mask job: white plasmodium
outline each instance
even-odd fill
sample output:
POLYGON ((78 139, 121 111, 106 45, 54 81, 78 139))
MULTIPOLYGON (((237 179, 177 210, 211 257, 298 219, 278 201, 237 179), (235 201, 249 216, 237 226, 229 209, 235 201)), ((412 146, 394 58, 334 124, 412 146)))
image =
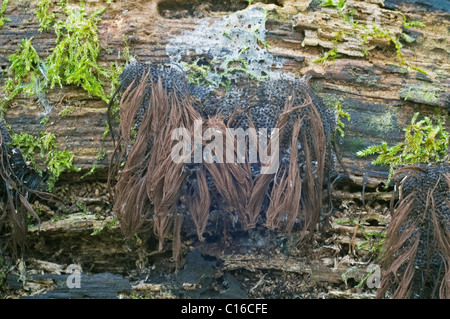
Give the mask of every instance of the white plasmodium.
MULTIPOLYGON (((231 68, 232 63, 238 64, 247 71, 243 74, 258 79, 269 78, 276 78, 280 76, 278 69, 283 66, 284 59, 275 56, 267 50, 266 35, 267 31, 265 26, 267 15, 266 10, 256 7, 251 7, 218 19, 206 18, 197 20, 197 27, 191 31, 185 31, 180 35, 169 40, 166 47, 166 52, 172 62, 183 65, 186 72, 190 68, 182 62, 192 59, 192 56, 199 57, 203 56, 210 61, 211 67, 204 79, 211 83, 220 83, 223 72, 231 68)), ((226 75, 231 79, 236 79, 243 75, 242 72, 234 72, 226 75)))

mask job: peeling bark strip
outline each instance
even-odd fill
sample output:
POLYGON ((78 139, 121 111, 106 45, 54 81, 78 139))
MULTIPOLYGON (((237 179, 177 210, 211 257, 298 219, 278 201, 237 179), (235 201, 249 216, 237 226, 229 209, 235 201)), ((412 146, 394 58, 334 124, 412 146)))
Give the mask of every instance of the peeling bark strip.
POLYGON ((387 292, 393 293, 393 298, 450 298, 450 176, 450 164, 443 163, 432 165, 407 166, 397 171, 394 177, 397 181, 395 195, 399 195, 399 201, 393 208, 392 220, 389 225, 385 243, 386 251, 382 263, 384 273, 382 278, 381 287, 378 292, 378 297, 383 298, 387 292))
MULTIPOLYGON (((153 218, 153 230, 159 239, 159 249, 163 251, 165 239, 173 227, 174 237, 174 259, 178 259, 180 246, 180 233, 185 206, 194 223, 199 240, 204 241, 203 233, 207 224, 211 205, 228 206, 237 214, 237 221, 244 230, 262 225, 273 230, 291 231, 297 220, 301 220, 302 237, 314 231, 322 211, 322 191, 325 179, 330 176, 334 164, 330 138, 335 128, 335 116, 333 111, 322 104, 303 80, 273 80, 246 83, 245 106, 241 100, 242 88, 232 89, 224 94, 212 93, 206 88, 189 84, 180 69, 173 65, 155 64, 143 64, 135 61, 126 68, 121 76, 121 87, 126 89, 120 101, 120 113, 121 119, 118 143, 115 150, 116 160, 111 164, 110 181, 117 172, 116 195, 114 207, 125 235, 130 236, 147 230, 146 221, 153 218), (212 129, 222 136, 228 136, 225 140, 227 152, 233 151, 233 163, 174 161, 172 152, 177 141, 173 139, 173 130, 182 128, 191 133, 203 134, 212 129), (236 136, 229 139, 230 129, 275 129, 282 131, 279 145, 274 145, 271 138, 267 148, 272 152, 279 147, 279 167, 273 174, 264 174, 264 159, 252 164, 247 153, 241 154, 236 136), (195 126, 199 119, 205 119, 200 132, 195 126), (121 161, 126 161, 124 167, 118 171, 121 161), (137 131, 134 138, 132 131, 137 131)), ((203 153, 208 146, 207 141, 200 139, 203 153)), ((186 158, 195 153, 192 149, 183 153, 186 158)), ((250 142, 251 137, 247 135, 246 144, 250 142)))

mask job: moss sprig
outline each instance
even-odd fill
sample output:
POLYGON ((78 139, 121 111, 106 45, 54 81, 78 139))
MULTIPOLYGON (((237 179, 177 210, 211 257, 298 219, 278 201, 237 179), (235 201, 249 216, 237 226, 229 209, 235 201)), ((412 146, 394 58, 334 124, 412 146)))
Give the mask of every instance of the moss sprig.
POLYGON ((6 82, 5 89, 9 95, 0 105, 3 114, 7 103, 21 93, 25 93, 29 95, 36 95, 58 86, 75 85, 81 87, 92 97, 97 97, 108 103, 110 99, 105 92, 104 83, 107 79, 111 79, 111 89, 117 85, 120 68, 117 63, 113 63, 110 69, 98 66, 97 60, 100 53, 100 42, 97 25, 100 20, 99 16, 103 13, 106 8, 97 11, 88 16, 86 12, 84 3, 82 2, 79 9, 75 9, 63 1, 59 3, 66 17, 65 20, 55 21, 56 14, 50 10, 52 3, 47 0, 41 0, 38 5, 37 15, 39 19, 41 30, 45 30, 52 26, 56 36, 56 45, 49 56, 42 61, 31 43, 33 38, 23 39, 15 53, 9 57, 11 76, 6 82))
POLYGON ((46 66, 48 71, 46 79, 51 89, 57 84, 61 86, 74 84, 81 87, 87 91, 89 95, 99 97, 107 103, 108 99, 103 89, 103 79, 107 77, 107 70, 101 67, 97 64, 97 60, 100 50, 100 42, 98 34, 97 23, 101 20, 97 17, 105 10, 103 9, 88 16, 85 10, 85 5, 81 3, 80 9, 76 10, 69 6, 64 6, 68 18, 64 21, 59 21, 55 23, 54 27, 57 45, 50 56, 46 59, 46 66))
POLYGON ((36 71, 40 62, 39 56, 35 49, 32 45, 31 42, 33 38, 23 39, 19 45, 19 48, 9 58, 10 63, 11 61, 10 70, 13 72, 15 80, 20 80, 24 79, 32 72, 36 71))
POLYGON ((436 109, 436 120, 434 121, 430 118, 426 116, 422 119, 418 121, 419 113, 415 113, 411 120, 410 124, 404 129, 405 133, 404 141, 394 146, 388 146, 386 142, 382 142, 381 145, 374 145, 356 153, 358 157, 364 157, 374 155, 379 155, 372 163, 374 165, 385 165, 389 166, 389 174, 387 184, 388 186, 397 166, 412 164, 420 162, 437 162, 446 156, 448 153, 449 140, 450 134, 445 128, 445 122, 440 115, 439 111, 436 109))
POLYGON ((38 4, 38 9, 36 13, 36 17, 37 16, 40 23, 40 32, 42 32, 48 29, 52 26, 55 21, 56 17, 56 14, 49 9, 52 7, 52 2, 49 0, 41 0, 38 4))
POLYGON ((8 18, 3 16, 9 3, 9 0, 4 0, 0 8, 0 29, 4 24, 6 22, 12 21, 8 18))

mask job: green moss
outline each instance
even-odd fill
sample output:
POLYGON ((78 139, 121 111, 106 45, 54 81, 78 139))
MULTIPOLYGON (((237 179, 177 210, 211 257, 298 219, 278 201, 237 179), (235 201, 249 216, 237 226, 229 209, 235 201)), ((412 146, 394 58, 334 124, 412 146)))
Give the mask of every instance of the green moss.
POLYGON ((71 106, 67 106, 58 114, 62 117, 65 117, 73 113, 73 107, 71 106))
POLYGON ((419 113, 415 113, 410 124, 405 130, 405 137, 404 141, 396 145, 389 147, 385 141, 380 145, 376 145, 370 146, 364 150, 357 152, 357 156, 362 157, 374 155, 379 155, 372 163, 374 165, 386 165, 390 168, 387 186, 397 166, 411 164, 422 162, 436 162, 443 158, 447 154, 449 143, 449 133, 445 128, 445 123, 442 119, 438 111, 436 111, 436 123, 428 117, 424 117, 421 121, 417 121, 419 113))
POLYGON ((54 12, 50 12, 50 7, 54 6, 50 0, 41 0, 38 4, 38 9, 36 13, 36 17, 37 16, 40 23, 40 32, 42 32, 45 30, 49 29, 53 23, 54 23, 56 18, 56 14, 54 12))
POLYGON ((423 27, 427 26, 423 23, 419 21, 415 21, 411 20, 412 21, 407 21, 406 16, 402 14, 403 16, 403 26, 404 28, 419 27, 423 27))
POLYGON ((312 61, 315 63, 320 62, 324 62, 329 60, 333 63, 336 58, 340 58, 341 56, 341 55, 337 50, 337 46, 335 42, 335 46, 332 49, 325 53, 323 57, 322 58, 318 58, 312 61))
POLYGON ((31 71, 37 71, 40 61, 39 57, 31 42, 33 38, 28 39, 23 39, 16 52, 9 57, 9 61, 11 62, 10 69, 13 72, 15 80, 21 80, 27 77, 31 71))
POLYGON ((350 24, 353 28, 357 28, 359 23, 358 21, 354 21, 355 12, 354 9, 350 9, 346 12, 342 12, 342 17, 344 21, 348 24, 350 24))
POLYGON ((96 64, 100 49, 100 42, 98 34, 97 23, 101 20, 97 17, 105 10, 96 11, 90 16, 86 15, 84 4, 82 3, 79 11, 69 6, 64 7, 67 17, 65 21, 59 21, 53 26, 57 37, 56 41, 57 45, 46 61, 47 76, 46 78, 51 89, 57 84, 60 86, 74 84, 83 88, 87 91, 90 96, 96 96, 108 103, 108 100, 103 89, 103 83, 101 79, 107 77, 107 71, 96 64))
POLYGON ((406 60, 404 55, 402 51, 403 46, 400 41, 401 34, 398 38, 393 36, 390 30, 382 29, 373 24, 372 31, 364 35, 363 34, 364 39, 362 45, 362 51, 366 55, 368 54, 364 47, 367 42, 367 37, 370 36, 376 38, 384 38, 390 41, 394 45, 396 52, 396 54, 400 61, 400 65, 404 65, 408 68, 418 71, 427 75, 428 73, 424 70, 418 67, 413 65, 408 61, 406 60))
POLYGON ((98 228, 93 231, 90 235, 92 236, 96 236, 97 235, 105 229, 111 228, 115 226, 116 225, 118 221, 117 216, 114 216, 112 220, 106 223, 105 223, 98 228))
MULTIPOLYGON (((384 38, 393 44, 396 51, 397 56, 400 61, 400 65, 408 66, 406 68, 415 70, 425 74, 429 74, 425 70, 413 65, 405 59, 405 57, 401 49, 403 46, 400 41, 400 38, 406 38, 406 42, 410 43, 411 39, 406 36, 402 33, 397 37, 393 36, 390 30, 379 27, 374 24, 371 28, 367 26, 360 26, 353 19, 354 13, 355 15, 354 9, 347 9, 344 0, 322 0, 321 6, 332 7, 336 9, 341 15, 344 21, 352 26, 353 29, 360 30, 359 36, 362 38, 361 51, 367 57, 369 54, 365 47, 369 40, 369 37, 376 38, 384 38)), ((337 30, 334 35, 334 47, 330 50, 321 58, 316 59, 312 62, 323 62, 329 60, 333 63, 336 58, 340 58, 342 56, 337 49, 337 42, 343 41, 343 35, 353 36, 355 32, 350 32, 341 30, 337 30)), ((397 12, 403 16, 403 24, 404 28, 409 28, 414 26, 421 27, 426 25, 417 21, 411 21, 407 22, 404 14, 400 12, 397 12)))
POLYGON ((211 85, 218 86, 219 83, 216 83, 215 81, 208 79, 208 77, 209 73, 213 71, 212 70, 210 65, 200 65, 199 62, 199 58, 192 63, 182 63, 185 68, 186 66, 187 70, 187 75, 189 82, 196 84, 196 85, 211 86, 211 85))
POLYGON ((118 84, 118 76, 121 70, 117 63, 112 63, 109 69, 102 68, 96 63, 100 52, 100 43, 97 26, 101 15, 106 8, 95 12, 88 16, 82 1, 79 11, 64 2, 59 2, 60 8, 67 19, 55 22, 56 13, 50 11, 51 1, 43 0, 38 3, 37 15, 40 22, 41 29, 44 30, 52 26, 56 36, 56 44, 51 53, 45 60, 41 60, 32 45, 32 38, 23 40, 14 54, 9 57, 11 76, 5 84, 6 92, 10 94, 0 105, 3 111, 7 103, 20 93, 25 93, 29 95, 35 95, 53 88, 57 85, 61 87, 68 85, 75 85, 83 88, 92 97, 98 97, 106 102, 110 101, 105 91, 103 82, 109 78, 111 85, 109 94, 118 84))
POLYGON ((224 36, 228 39, 232 41, 232 39, 231 35, 230 35, 228 30, 224 30, 223 33, 224 36))
POLYGON ((10 20, 10 19, 3 16, 9 3, 9 0, 4 0, 0 8, 0 29, 4 24, 5 22, 9 22, 10 20))
POLYGON ((12 76, 7 79, 5 83, 5 91, 10 95, 0 103, 1 116, 4 114, 6 104, 15 98, 19 93, 24 92, 32 95, 35 91, 36 87, 40 85, 39 79, 36 75, 39 71, 40 60, 38 55, 31 42, 33 38, 28 39, 23 39, 19 45, 19 48, 8 58, 11 63, 9 70, 10 69, 12 76))
POLYGON ((337 9, 338 10, 342 10, 344 7, 346 3, 346 1, 344 0, 322 0, 320 4, 320 6, 327 7, 332 7, 337 9))
MULTIPOLYGON (((122 37, 123 45, 124 43, 123 53, 123 57, 127 63, 130 62, 131 58, 133 58, 133 57, 130 52, 130 49, 129 44, 127 40, 125 33, 122 37)), ((120 57, 120 50, 119 52, 119 59, 120 57)))
POLYGON ((347 225, 355 227, 355 232, 358 228, 360 230, 365 239, 365 241, 360 242, 356 247, 356 251, 363 250, 368 252, 376 257, 381 253, 382 253, 382 249, 386 235, 385 231, 376 232, 372 231, 367 231, 365 227, 370 225, 367 222, 354 219, 343 219, 341 220, 337 220, 336 223, 342 225, 347 225))
POLYGON ((34 136, 28 133, 12 134, 12 139, 10 145, 17 147, 21 150, 25 161, 29 161, 39 172, 43 172, 38 164, 38 158, 40 157, 50 174, 50 177, 48 183, 49 190, 52 190, 61 173, 65 171, 79 171, 80 169, 72 164, 74 157, 72 153, 68 151, 62 151, 58 150, 54 133, 49 133, 41 132, 41 137, 34 136))
MULTIPOLYGON (((345 128, 345 123, 342 121, 346 119, 347 123, 351 121, 351 117, 349 113, 343 110, 342 104, 345 98, 339 96, 335 94, 330 94, 324 93, 326 94, 320 94, 322 99, 326 106, 335 110, 337 115, 336 126, 336 132, 340 133, 341 138, 345 136, 344 130, 345 128)), ((314 86, 314 92, 320 92, 323 88, 318 88, 315 84, 314 86)))
POLYGON ((98 167, 98 165, 99 164, 95 163, 94 164, 92 167, 87 173, 84 174, 79 178, 83 179, 94 174, 98 167))
POLYGON ((416 39, 404 33, 403 32, 400 36, 400 38, 408 43, 413 43, 415 40, 416 39))
POLYGON ((76 205, 81 212, 83 212, 84 215, 87 215, 88 213, 88 211, 85 204, 81 202, 77 201, 76 204, 76 205))
MULTIPOLYGON (((55 46, 45 60, 41 59, 32 44, 32 39, 23 39, 15 53, 10 56, 10 75, 5 84, 5 90, 9 96, 0 103, 2 117, 7 104, 21 93, 40 96, 56 86, 76 85, 83 88, 90 96, 99 98, 108 103, 110 97, 119 85, 119 76, 124 67, 116 62, 111 63, 109 68, 100 67, 97 62, 100 51, 100 43, 97 26, 100 16, 106 8, 87 15, 83 1, 78 9, 76 9, 63 0, 56 4, 48 0, 42 0, 38 3, 36 14, 40 23, 40 32, 52 28, 56 37, 55 46), (104 86, 109 79, 109 87, 104 86), (60 21, 55 20, 62 17, 60 21)), ((50 188, 52 188, 62 172, 68 170, 78 170, 73 164, 73 154, 56 150, 56 144, 48 145, 42 144, 47 137, 54 141, 55 135, 46 132, 39 138, 26 133, 14 135, 14 144, 23 150, 26 158, 36 165, 36 151, 40 154, 51 175, 50 180, 50 188)), ((71 113, 73 108, 66 108, 59 115, 63 117, 71 113)), ((129 57, 128 47, 124 39, 126 52, 129 57)), ((47 116, 41 124, 46 125, 47 116)))
POLYGON ((336 131, 342 136, 340 137, 344 137, 345 133, 344 132, 345 125, 342 121, 343 118, 346 118, 348 122, 349 121, 351 120, 350 114, 344 111, 343 111, 340 101, 336 102, 334 109, 335 108, 337 116, 336 124, 336 131))
POLYGON ((332 49, 325 53, 323 57, 313 60, 313 63, 322 62, 329 60, 333 63, 336 58, 340 58, 342 56, 338 51, 337 46, 338 42, 343 42, 344 40, 343 36, 349 33, 342 30, 339 30, 334 33, 333 41, 332 39, 333 45, 334 45, 332 49))

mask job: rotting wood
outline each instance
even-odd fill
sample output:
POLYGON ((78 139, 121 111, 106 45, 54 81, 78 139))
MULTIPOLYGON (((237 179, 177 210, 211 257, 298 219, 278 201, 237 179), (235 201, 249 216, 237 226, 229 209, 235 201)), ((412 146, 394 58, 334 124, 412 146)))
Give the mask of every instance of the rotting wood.
MULTIPOLYGON (((316 92, 331 106, 336 99, 342 98, 343 109, 351 114, 352 120, 346 127, 346 136, 338 142, 348 170, 357 177, 366 172, 372 183, 382 183, 386 177, 386 169, 370 166, 370 159, 356 157, 355 152, 366 147, 370 143, 378 143, 384 140, 394 144, 401 140, 400 132, 415 112, 420 111, 426 115, 433 115, 433 106, 438 105, 444 112, 449 108, 445 82, 450 68, 445 54, 448 40, 440 41, 439 30, 445 27, 446 12, 435 11, 418 15, 411 9, 407 13, 411 19, 419 19, 428 26, 418 29, 417 41, 406 46, 413 55, 409 59, 428 71, 428 76, 412 70, 408 72, 402 67, 396 67, 395 49, 385 40, 371 44, 368 57, 353 57, 358 50, 359 44, 349 51, 338 46, 344 56, 332 63, 312 63, 314 59, 322 57, 324 50, 328 50, 332 39, 339 30, 354 31, 333 8, 316 7, 314 12, 307 8, 311 1, 284 1, 283 8, 274 4, 263 5, 255 1, 256 5, 266 7, 268 12, 267 33, 268 51, 285 59, 284 71, 312 74, 316 92), (439 91, 436 102, 428 104, 415 93, 407 95, 406 91, 429 86, 439 91), (384 124, 371 126, 381 111, 388 116, 384 124), (309 45, 315 38, 318 42, 316 46, 309 45)), ((138 5, 125 2, 113 2, 104 13, 99 24, 99 33, 102 46, 99 62, 102 66, 114 61, 123 63, 124 41, 125 36, 131 54, 141 61, 154 61, 169 60, 165 48, 169 39, 194 29, 200 16, 209 16, 213 19, 219 19, 231 12, 201 10, 192 15, 179 14, 169 1, 152 0, 138 5), (164 15, 159 2, 164 4, 164 15)), ((100 148, 104 147, 109 155, 112 150, 111 139, 101 139, 105 129, 106 105, 101 100, 89 98, 83 90, 73 87, 50 90, 47 98, 55 105, 45 129, 55 134, 59 143, 75 154, 75 164, 82 168, 84 173, 98 163, 97 176, 105 176, 109 159, 105 158, 99 162, 96 158, 100 148), (67 106, 73 106, 74 112, 63 118, 57 114, 67 106)), ((0 68, 5 71, 9 66, 8 57, 16 50, 21 39, 33 37, 33 44, 40 55, 45 56, 53 46, 54 36, 50 30, 39 34, 38 21, 34 14, 38 0, 25 3, 11 1, 4 15, 12 20, 0 28, 0 68)), ((9 105, 6 118, 13 131, 38 133, 42 129, 39 115, 44 111, 36 98, 20 96, 9 105)), ((355 20, 365 25, 371 14, 375 16, 379 13, 382 26, 394 35, 401 33, 402 19, 394 10, 383 8, 383 2, 375 1, 370 2, 356 1, 346 1, 355 11, 355 20)), ((104 6, 99 2, 87 2, 86 7, 89 13, 104 6)), ((7 76, 3 73, 0 77, 0 98, 5 98, 4 85, 7 76)), ((342 45, 351 42, 343 40, 342 45)))
POLYGON ((334 269, 323 265, 303 263, 291 258, 279 256, 275 256, 269 259, 265 256, 251 255, 234 255, 225 257, 222 271, 231 271, 239 269, 245 269, 252 272, 259 270, 273 270, 294 273, 300 276, 305 275, 307 279, 316 282, 322 282, 338 284, 343 283, 342 275, 347 268, 342 268, 334 269))
POLYGON ((144 237, 141 244, 132 240, 128 241, 124 240, 117 223, 111 224, 112 216, 103 220, 92 214, 80 213, 74 213, 54 221, 46 221, 29 229, 27 255, 31 257, 35 256, 45 260, 50 260, 62 264, 70 264, 77 260, 81 261, 81 265, 86 271, 99 272, 125 273, 143 263, 141 259, 154 249, 152 242, 146 242, 144 237), (96 235, 94 232, 101 229, 96 235))
MULTIPOLYGON (((271 44, 270 52, 286 59, 285 70, 300 73, 309 73, 313 75, 314 90, 331 105, 340 97, 345 110, 351 114, 353 120, 346 125, 346 136, 339 141, 345 164, 352 174, 352 180, 358 185, 364 185, 362 174, 366 172, 369 178, 368 187, 375 189, 387 176, 384 168, 372 167, 369 159, 355 158, 355 152, 371 143, 377 143, 385 139, 394 144, 401 139, 401 129, 407 125, 413 113, 418 111, 426 115, 433 115, 436 104, 445 112, 450 109, 445 83, 449 70, 447 55, 448 40, 440 38, 440 31, 448 25, 442 19, 449 15, 444 12, 425 13, 420 17, 412 10, 412 18, 419 19, 427 24, 426 28, 418 30, 418 41, 410 47, 408 54, 413 54, 412 61, 418 62, 431 73, 426 76, 414 71, 407 72, 404 68, 391 64, 396 62, 393 49, 387 42, 381 42, 368 59, 343 57, 332 63, 315 64, 311 61, 322 56, 329 46, 300 47, 308 29, 318 29, 321 24, 298 25, 293 31, 289 21, 270 16, 267 24, 268 32, 267 41, 271 44), (424 88, 427 84, 441 89, 437 103, 425 104, 418 96, 408 96, 405 92, 410 87, 424 88)), ((100 24, 101 39, 106 48, 112 48, 112 53, 102 52, 100 58, 103 64, 117 60, 117 53, 124 48, 122 35, 126 36, 132 52, 140 61, 167 60, 164 47, 170 37, 195 28, 197 18, 166 19, 158 15, 155 1, 148 1, 137 9, 127 8, 127 2, 115 3, 105 13, 100 24)), ((76 163, 86 171, 92 167, 102 142, 109 152, 113 146, 110 140, 102 141, 101 137, 104 131, 106 107, 102 101, 88 98, 82 90, 71 86, 49 92, 48 97, 56 106, 50 117, 48 128, 56 134, 59 141, 76 154, 76 163), (64 118, 59 117, 58 112, 72 104, 75 112, 64 118)), ((8 56, 15 51, 22 37, 35 36, 36 49, 43 54, 53 46, 50 33, 39 34, 37 22, 32 13, 36 0, 26 4, 11 3, 5 15, 13 19, 0 30, 0 46, 5 49, 0 52, 0 69, 9 67, 8 56), (24 12, 24 6, 28 6, 28 11, 24 12)), ((43 128, 38 124, 42 109, 37 100, 33 98, 19 97, 11 104, 6 117, 13 131, 39 132, 43 128)), ((77 244, 80 238, 85 242, 92 238, 87 236, 94 228, 104 224, 91 221, 77 223, 84 230, 78 233, 72 228, 77 244), (86 237, 76 237, 82 234, 86 237)), ((44 223, 37 237, 37 228, 33 229, 31 236, 39 239, 57 234, 57 230, 44 223)), ((355 227, 345 228, 345 236, 339 237, 338 242, 349 244, 355 227)), ((361 194, 341 192, 335 195, 362 201, 361 194)), ((375 200, 385 202, 390 193, 371 193, 375 200)), ((274 7, 276 12, 282 13, 295 8, 292 0, 283 8, 274 7)), ((104 177, 109 160, 105 159, 100 165, 98 176, 104 177)), ((6 76, 0 73, 0 98, 4 97, 3 85, 6 76)), ((88 256, 75 254, 62 260, 82 259, 88 256)), ((306 5, 294 14, 309 15, 306 5)), ((332 279, 342 284, 341 274, 333 274, 332 279)), ((336 298, 355 296, 345 293, 336 293, 336 298)), ((332 23, 341 17, 332 14, 328 21, 332 23)), ((109 265, 102 265, 103 269, 122 271, 109 265)), ((53 252, 53 256, 65 254, 62 248, 53 252)), ((100 3, 89 2, 87 6, 92 9, 100 3)), ((63 233, 68 231, 63 222, 59 224, 63 233)), ((241 262, 242 269, 249 269, 248 264, 241 262)), ((330 268, 321 266, 323 273, 329 272, 330 268)), ((216 13, 214 18, 220 18, 224 13, 216 13)), ((97 264, 93 270, 102 269, 97 264)), ((322 32, 319 36, 330 37, 322 32)), ((61 237, 54 236, 59 242, 61 237)))

